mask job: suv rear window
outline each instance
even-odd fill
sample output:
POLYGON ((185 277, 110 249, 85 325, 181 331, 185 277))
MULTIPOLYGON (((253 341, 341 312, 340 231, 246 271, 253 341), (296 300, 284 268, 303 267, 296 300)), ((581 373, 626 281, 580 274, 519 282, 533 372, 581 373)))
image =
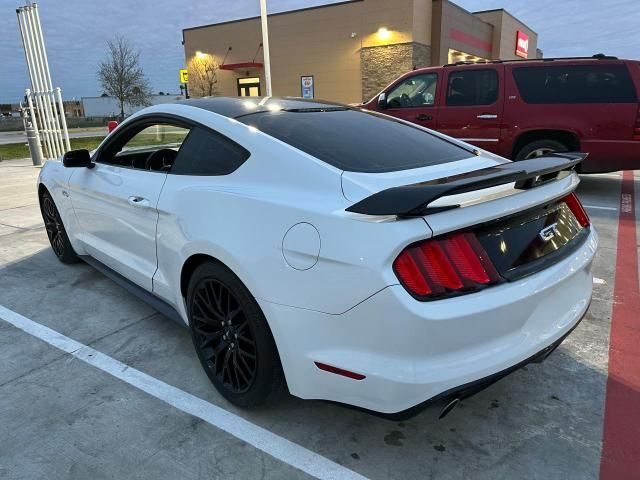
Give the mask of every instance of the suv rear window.
POLYGON ((376 173, 418 168, 460 160, 472 156, 471 152, 422 129, 378 114, 345 108, 337 108, 323 111, 314 110, 263 112, 238 117, 238 120, 340 169, 348 171, 376 173))
POLYGON ((637 102, 637 95, 630 75, 625 65, 621 64, 606 64, 600 65, 533 66, 513 68, 513 75, 521 96, 526 103, 539 104, 572 103, 632 103, 637 102))

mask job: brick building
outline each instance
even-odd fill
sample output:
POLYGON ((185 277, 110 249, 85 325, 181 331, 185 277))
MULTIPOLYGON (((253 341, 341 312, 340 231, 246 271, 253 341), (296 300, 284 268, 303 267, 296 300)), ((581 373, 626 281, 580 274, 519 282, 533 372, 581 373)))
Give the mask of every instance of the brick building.
MULTIPOLYGON (((338 3, 269 15, 270 48, 273 91, 275 95, 306 96, 349 103, 369 99, 399 75, 414 68, 469 60, 531 58, 542 55, 537 48, 537 33, 504 9, 475 12, 469 12, 447 0, 352 0, 338 3)), ((257 96, 265 94, 260 19, 255 17, 183 29, 183 41, 187 65, 192 58, 205 59, 211 56, 219 65, 217 94, 229 96, 257 96)))

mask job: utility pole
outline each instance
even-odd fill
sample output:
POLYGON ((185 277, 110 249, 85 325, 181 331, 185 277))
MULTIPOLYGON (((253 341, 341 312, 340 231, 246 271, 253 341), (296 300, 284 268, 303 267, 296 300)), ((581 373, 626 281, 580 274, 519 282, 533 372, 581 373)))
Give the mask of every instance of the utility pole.
POLYGON ((265 73, 266 91, 266 96, 272 96, 271 72, 270 67, 270 58, 268 38, 268 33, 267 10, 266 0, 260 0, 261 18, 261 22, 263 42, 264 69, 265 73))

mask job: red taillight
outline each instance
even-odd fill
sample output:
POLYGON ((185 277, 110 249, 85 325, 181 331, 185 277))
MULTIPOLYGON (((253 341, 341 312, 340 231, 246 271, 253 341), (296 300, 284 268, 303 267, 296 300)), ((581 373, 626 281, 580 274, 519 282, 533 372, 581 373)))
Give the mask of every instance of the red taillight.
POLYGON ((473 291, 485 285, 499 281, 500 277, 474 233, 458 233, 437 239, 421 242, 410 246, 403 250, 395 261, 393 266, 396 274, 405 288, 414 295, 426 299, 430 297, 439 297, 447 294, 473 291))
POLYGON ((563 200, 570 209, 575 217, 582 227, 587 227, 591 224, 588 216, 581 203, 577 197, 575 193, 571 193, 563 199, 563 200))
POLYGON ((636 119, 632 136, 633 140, 640 140, 640 104, 637 111, 636 119))

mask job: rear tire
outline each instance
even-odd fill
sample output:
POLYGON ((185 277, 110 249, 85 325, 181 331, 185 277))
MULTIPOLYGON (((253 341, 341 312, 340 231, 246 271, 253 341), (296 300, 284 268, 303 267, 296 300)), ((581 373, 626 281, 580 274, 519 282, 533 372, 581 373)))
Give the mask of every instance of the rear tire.
POLYGON ((52 248, 57 257, 63 263, 68 264, 77 263, 79 259, 70 242, 58 210, 52 197, 48 192, 44 192, 40 198, 40 207, 47 234, 52 248))
POLYGON ((534 158, 546 155, 550 153, 559 152, 566 152, 569 150, 567 146, 559 141, 548 139, 543 139, 541 140, 537 140, 529 143, 519 150, 515 157, 516 161, 534 158))
POLYGON ((277 349, 268 324, 258 304, 248 290, 232 272, 220 263, 206 262, 196 268, 190 279, 187 294, 187 308, 193 343, 199 359, 208 377, 216 388, 230 403, 248 409, 275 400, 284 392, 285 382, 277 349))

